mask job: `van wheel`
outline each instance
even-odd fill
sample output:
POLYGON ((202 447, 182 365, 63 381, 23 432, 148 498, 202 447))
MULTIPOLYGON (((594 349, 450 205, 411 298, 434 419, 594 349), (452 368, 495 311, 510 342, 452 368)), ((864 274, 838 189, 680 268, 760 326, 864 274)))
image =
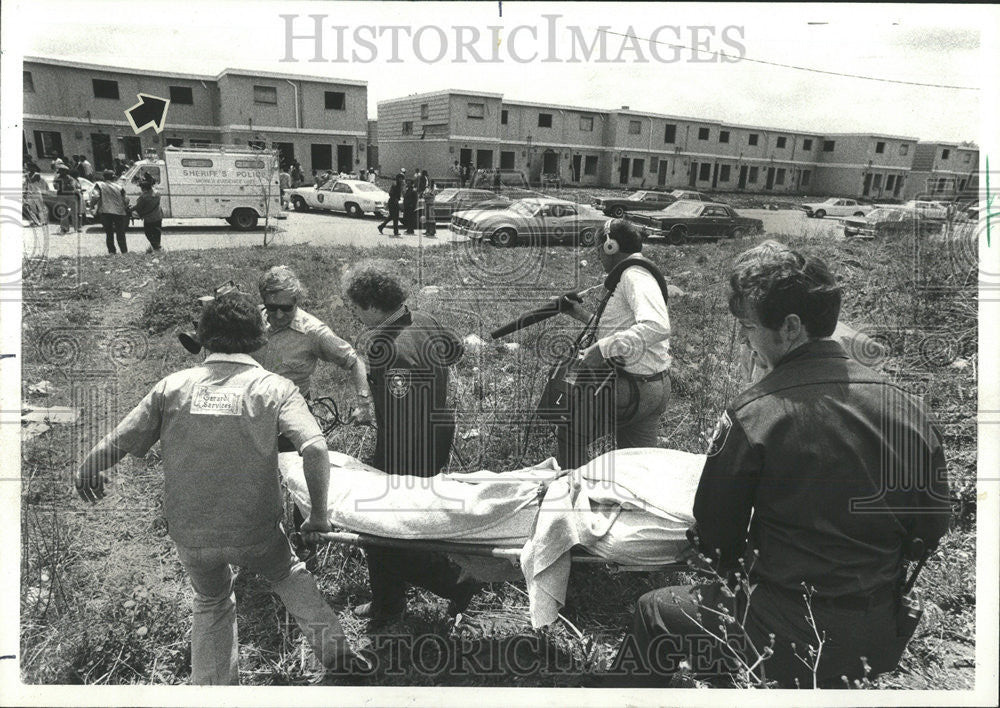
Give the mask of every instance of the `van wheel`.
POLYGON ((307 206, 305 201, 302 196, 297 195, 293 195, 291 199, 291 203, 295 211, 299 212, 303 212, 307 211, 307 206))
POLYGON ((258 215, 254 210, 246 208, 241 208, 233 212, 230 223, 239 230, 249 230, 254 228, 258 222, 258 215))
POLYGON ((347 203, 346 206, 346 211, 347 215, 353 218, 360 218, 363 216, 363 212, 361 208, 357 204, 353 203, 347 203))

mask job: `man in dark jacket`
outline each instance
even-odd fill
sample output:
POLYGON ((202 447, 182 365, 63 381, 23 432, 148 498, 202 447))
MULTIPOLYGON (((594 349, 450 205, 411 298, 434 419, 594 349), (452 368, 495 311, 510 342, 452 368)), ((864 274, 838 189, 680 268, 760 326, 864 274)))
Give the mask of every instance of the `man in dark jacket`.
POLYGON ((418 196, 414 186, 413 180, 409 180, 406 185, 406 189, 403 195, 403 212, 404 222, 406 229, 405 233, 412 236, 415 232, 417 217, 417 210, 418 196))
POLYGON ((140 183, 141 193, 131 211, 143 220, 144 232, 152 250, 161 250, 161 232, 163 215, 160 204, 160 195, 154 191, 152 178, 148 172, 140 183))
POLYGON ((852 681, 865 675, 865 660, 873 675, 894 669, 916 623, 908 623, 901 593, 905 560, 935 548, 947 529, 950 511, 946 465, 940 438, 922 402, 879 374, 851 359, 831 336, 838 321, 842 290, 821 260, 762 246, 741 255, 730 276, 730 310, 740 323, 742 337, 770 372, 736 399, 719 420, 694 501, 695 542, 725 581, 702 586, 666 588, 643 595, 612 669, 634 685, 663 682, 687 659, 696 674, 721 675, 741 664, 754 681, 773 680, 784 686, 843 686, 842 676, 852 681), (728 649, 713 641, 724 624, 731 638, 728 649))
POLYGON ((404 178, 402 174, 397 174, 395 180, 389 191, 389 198, 387 204, 388 215, 384 221, 377 227, 380 234, 384 233, 383 229, 391 219, 393 226, 393 237, 399 237, 399 221, 400 201, 402 197, 403 185, 404 178))
MULTIPOLYGON (((366 328, 366 351, 369 363, 368 376, 374 404, 377 433, 373 465, 389 474, 391 485, 406 477, 432 478, 447 466, 455 430, 455 411, 447 406, 448 370, 465 353, 461 341, 429 314, 410 311, 405 304, 406 295, 399 281, 385 268, 370 265, 360 267, 345 278, 347 301, 366 328)), ((480 586, 468 582, 458 583, 459 570, 441 553, 370 547, 366 549, 373 600, 354 609, 356 614, 379 624, 402 614, 406 605, 406 583, 420 586, 450 600, 449 613, 454 615, 464 610, 480 586)))

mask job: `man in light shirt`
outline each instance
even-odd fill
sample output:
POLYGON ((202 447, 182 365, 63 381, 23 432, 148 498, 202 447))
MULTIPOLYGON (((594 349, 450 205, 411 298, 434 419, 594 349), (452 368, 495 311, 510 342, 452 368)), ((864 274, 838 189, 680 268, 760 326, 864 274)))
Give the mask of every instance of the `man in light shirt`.
POLYGON ((608 277, 605 282, 606 293, 595 315, 575 303, 567 310, 570 315, 585 323, 597 318, 596 341, 582 352, 582 367, 600 369, 613 366, 616 372, 615 435, 617 448, 656 447, 659 420, 669 398, 671 388, 668 373, 671 361, 669 346, 670 326, 667 304, 666 282, 656 266, 641 254, 642 238, 633 225, 623 219, 608 220, 598 239, 597 249, 602 266, 608 277))
POLYGON ((104 471, 130 453, 141 458, 160 440, 164 474, 163 508, 168 530, 194 589, 191 683, 198 684, 239 684, 236 604, 232 564, 252 570, 266 578, 296 621, 320 660, 330 668, 346 668, 353 654, 335 613, 326 603, 312 575, 294 556, 281 526, 282 499, 277 466, 279 433, 288 439, 301 456, 311 503, 310 515, 301 528, 314 541, 317 533, 331 531, 328 513, 329 458, 325 439, 297 387, 290 380, 265 370, 248 355, 265 341, 264 321, 257 307, 242 293, 228 293, 205 305, 198 328, 198 338, 210 353, 201 365, 172 374, 159 382, 108 436, 91 450, 75 477, 77 492, 91 503, 104 497, 104 471))

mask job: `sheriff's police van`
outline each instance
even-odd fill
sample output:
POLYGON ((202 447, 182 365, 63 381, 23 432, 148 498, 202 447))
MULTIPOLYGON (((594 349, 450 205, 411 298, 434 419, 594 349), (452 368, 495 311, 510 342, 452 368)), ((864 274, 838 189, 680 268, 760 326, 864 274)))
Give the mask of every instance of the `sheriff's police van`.
POLYGON ((165 147, 162 159, 152 150, 119 178, 132 205, 141 192, 140 183, 149 174, 161 198, 160 202, 164 218, 222 218, 240 230, 253 229, 265 215, 284 219, 280 199, 278 154, 240 146, 217 145, 206 147, 165 147))

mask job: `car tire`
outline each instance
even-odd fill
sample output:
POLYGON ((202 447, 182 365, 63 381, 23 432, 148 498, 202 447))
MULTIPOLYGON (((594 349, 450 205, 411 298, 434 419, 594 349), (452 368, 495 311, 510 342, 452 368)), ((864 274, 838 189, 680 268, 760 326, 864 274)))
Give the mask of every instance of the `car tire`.
POLYGON ((70 207, 66 204, 58 203, 53 205, 52 209, 52 213, 55 220, 60 220, 67 216, 70 212, 70 207))
POLYGON ((817 218, 823 218, 826 216, 826 212, 821 209, 814 212, 814 216, 817 218))
POLYGON ((302 196, 298 195, 293 195, 291 199, 291 204, 293 208, 296 212, 303 212, 308 211, 308 208, 306 202, 302 196))
POLYGON ((667 243, 671 245, 684 245, 687 241, 687 229, 682 226, 676 226, 667 234, 666 239, 667 243))
POLYGON ((250 230, 256 227, 258 222, 258 214, 253 209, 245 208, 240 208, 233 212, 230 223, 237 229, 244 231, 250 230))
POLYGON ((348 203, 345 205, 346 213, 347 215, 353 218, 361 218, 363 215, 363 211, 360 206, 354 203, 348 203))
POLYGON ((518 241, 518 236, 515 230, 510 228, 505 228, 494 232, 491 238, 491 242, 498 247, 504 248, 516 246, 518 241))
POLYGON ((615 206, 610 211, 610 215, 614 218, 619 218, 619 219, 624 217, 626 212, 625 212, 624 208, 620 206, 615 206))
POLYGON ((596 243, 596 229, 584 229, 580 234, 578 240, 578 244, 585 247, 593 247, 596 243))
POLYGON ((738 239, 742 239, 746 237, 749 232, 747 228, 741 227, 735 227, 731 233, 730 238, 734 240, 738 239))

